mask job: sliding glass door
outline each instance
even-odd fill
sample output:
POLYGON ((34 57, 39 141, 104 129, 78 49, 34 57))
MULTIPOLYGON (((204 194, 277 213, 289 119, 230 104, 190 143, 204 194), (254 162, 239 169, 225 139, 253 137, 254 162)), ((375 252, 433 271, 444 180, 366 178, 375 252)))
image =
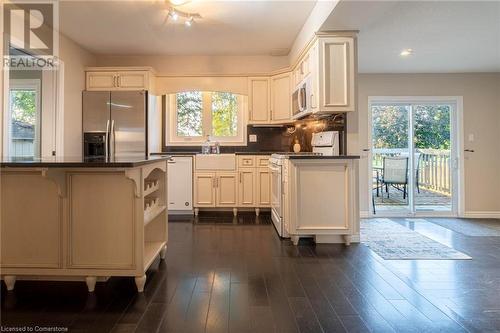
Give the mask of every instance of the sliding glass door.
POLYGON ((370 168, 372 212, 377 215, 454 215, 456 211, 456 199, 457 163, 455 143, 455 115, 456 105, 453 101, 427 100, 372 100, 370 104, 371 124, 371 159, 370 168))

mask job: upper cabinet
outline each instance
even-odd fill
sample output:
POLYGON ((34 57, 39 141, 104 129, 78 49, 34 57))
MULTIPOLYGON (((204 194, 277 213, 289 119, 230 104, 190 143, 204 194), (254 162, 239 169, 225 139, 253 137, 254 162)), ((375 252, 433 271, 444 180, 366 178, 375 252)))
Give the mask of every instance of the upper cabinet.
POLYGON ((319 34, 297 63, 292 72, 292 93, 306 77, 311 76, 312 86, 308 99, 311 103, 313 113, 331 113, 356 111, 355 87, 356 75, 356 43, 355 34, 349 34, 347 33, 338 35, 326 34, 319 34))
POLYGON ((117 90, 145 90, 154 91, 154 74, 151 68, 143 67, 130 67, 132 68, 120 67, 109 68, 101 67, 94 67, 86 69, 86 90, 90 91, 117 90))
POLYGON ((252 124, 265 124, 269 123, 271 119, 270 114, 270 81, 268 77, 251 77, 248 79, 249 99, 248 107, 249 123, 252 124))
POLYGON ((291 119, 291 86, 290 73, 286 73, 271 77, 271 109, 270 114, 272 123, 276 123, 289 122, 291 119))
POLYGON ((291 73, 285 73, 269 77, 250 77, 248 81, 249 97, 249 105, 248 109, 249 115, 249 124, 279 124, 286 123, 291 121, 291 73))
POLYGON ((356 58, 355 41, 353 37, 320 37, 313 51, 318 54, 317 74, 318 73, 316 84, 318 84, 317 99, 318 112, 347 112, 356 110, 355 91, 356 69, 356 58))

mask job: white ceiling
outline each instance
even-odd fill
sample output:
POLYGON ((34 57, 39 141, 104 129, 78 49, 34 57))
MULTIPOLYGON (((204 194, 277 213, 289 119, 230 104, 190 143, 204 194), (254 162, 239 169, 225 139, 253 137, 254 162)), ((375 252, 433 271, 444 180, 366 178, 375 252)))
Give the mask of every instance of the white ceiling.
POLYGON ((203 18, 199 20, 191 27, 187 28, 181 23, 165 23, 167 13, 165 1, 65 1, 60 3, 60 26, 63 33, 90 51, 96 54, 133 55, 266 55, 277 52, 287 54, 297 35, 314 6, 315 1, 209 1, 195 0, 178 8, 180 10, 200 13, 203 18))
POLYGON ((337 29, 350 29, 359 30, 358 48, 359 62, 359 72, 364 73, 396 73, 469 72, 500 72, 500 1, 483 2, 479 1, 356 1, 344 0, 336 8, 323 25, 322 30, 337 29), (401 57, 400 52, 408 47, 414 50, 414 54, 408 57, 401 57))

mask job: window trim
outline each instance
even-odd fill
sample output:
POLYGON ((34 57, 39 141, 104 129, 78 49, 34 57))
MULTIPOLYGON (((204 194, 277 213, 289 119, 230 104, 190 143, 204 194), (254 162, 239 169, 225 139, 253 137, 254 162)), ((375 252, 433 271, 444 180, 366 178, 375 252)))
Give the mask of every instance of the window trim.
MULTIPOLYGON (((177 101, 176 94, 181 92, 171 93, 166 96, 166 112, 167 110, 165 141, 167 146, 171 145, 176 146, 200 146, 206 139, 207 132, 212 133, 212 120, 211 95, 214 91, 192 90, 202 92, 202 103, 203 107, 202 114, 202 130, 203 132, 201 136, 177 136, 177 101)), ((247 96, 236 94, 238 97, 237 131, 238 135, 234 137, 216 137, 211 135, 212 140, 218 141, 223 146, 247 146, 247 123, 248 101, 247 96)))

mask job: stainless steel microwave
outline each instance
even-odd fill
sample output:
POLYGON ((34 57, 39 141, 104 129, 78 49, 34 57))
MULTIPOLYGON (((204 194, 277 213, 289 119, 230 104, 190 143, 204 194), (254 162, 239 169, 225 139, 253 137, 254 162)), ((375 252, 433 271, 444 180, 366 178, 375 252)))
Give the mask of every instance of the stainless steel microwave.
POLYGON ((300 119, 306 117, 312 113, 311 101, 312 103, 312 81, 311 76, 307 76, 298 86, 292 95, 292 119, 300 119))

